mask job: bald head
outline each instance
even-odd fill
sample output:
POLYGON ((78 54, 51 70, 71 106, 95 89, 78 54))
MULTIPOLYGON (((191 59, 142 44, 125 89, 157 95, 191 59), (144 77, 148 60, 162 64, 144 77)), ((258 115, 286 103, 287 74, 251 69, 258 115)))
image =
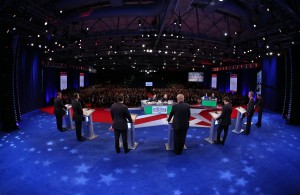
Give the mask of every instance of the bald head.
POLYGON ((177 97, 177 102, 184 101, 184 95, 182 94, 178 94, 177 97))

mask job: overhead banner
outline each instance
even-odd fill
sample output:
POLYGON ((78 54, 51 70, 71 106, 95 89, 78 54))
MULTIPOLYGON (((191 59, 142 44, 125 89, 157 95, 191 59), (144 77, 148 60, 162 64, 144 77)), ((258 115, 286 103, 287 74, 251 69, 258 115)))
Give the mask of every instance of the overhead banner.
POLYGON ((79 80, 80 86, 80 87, 84 87, 84 73, 80 73, 80 77, 79 79, 80 81, 79 80))
POLYGON ((60 90, 62 90, 67 89, 67 72, 60 72, 60 90))
POLYGON ((212 74, 211 81, 211 88, 216 89, 217 87, 217 74, 212 74))
POLYGON ((236 92, 237 90, 237 74, 230 74, 230 92, 236 92))
POLYGON ((261 94, 262 80, 262 71, 259 71, 257 74, 257 81, 256 92, 257 94, 261 94))

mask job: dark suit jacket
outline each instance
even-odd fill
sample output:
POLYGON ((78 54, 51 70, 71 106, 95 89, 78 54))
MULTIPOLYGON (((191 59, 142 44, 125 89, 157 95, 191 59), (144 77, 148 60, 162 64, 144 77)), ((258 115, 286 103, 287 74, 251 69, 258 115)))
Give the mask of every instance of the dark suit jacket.
POLYGON ((156 102, 157 100, 157 98, 154 98, 152 97, 148 99, 148 102, 156 102))
POLYGON ((65 110, 63 110, 68 108, 62 103, 62 102, 60 98, 55 98, 54 103, 54 114, 57 116, 61 116, 61 117, 65 114, 65 110))
POLYGON ((172 106, 172 109, 168 118, 168 121, 169 123, 174 115, 172 126, 172 128, 175 130, 183 129, 187 129, 189 128, 189 124, 190 112, 190 108, 189 104, 182 102, 180 102, 172 106))
POLYGON ((73 101, 72 99, 72 106, 74 114, 73 116, 73 120, 76 122, 82 122, 83 111, 82 108, 81 104, 78 100, 74 99, 73 101))
POLYGON ((133 123, 131 116, 128 109, 124 104, 120 103, 115 103, 111 106, 111 110, 112 124, 112 128, 119 130, 124 130, 124 131, 128 130, 128 124, 126 123, 133 123))
POLYGON ((247 110, 247 115, 253 115, 255 110, 254 109, 254 100, 255 99, 251 98, 248 103, 247 105, 247 109, 246 112, 247 110))
POLYGON ((258 100, 256 104, 256 107, 258 112, 262 112, 263 110, 263 99, 262 98, 258 99, 258 100))
POLYGON ((232 107, 229 103, 224 105, 223 105, 222 109, 222 113, 221 114, 216 120, 220 120, 221 118, 220 124, 218 125, 227 126, 231 124, 231 119, 232 107))

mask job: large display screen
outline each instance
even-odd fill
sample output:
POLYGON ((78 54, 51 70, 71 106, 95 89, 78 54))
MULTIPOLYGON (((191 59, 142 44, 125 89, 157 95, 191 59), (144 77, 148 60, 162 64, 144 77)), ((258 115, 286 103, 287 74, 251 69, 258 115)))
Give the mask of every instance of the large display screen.
POLYGON ((262 71, 259 71, 257 74, 257 81, 256 92, 257 94, 261 94, 262 80, 262 71))
POLYGON ((153 82, 145 82, 145 85, 146 87, 151 86, 152 87, 153 86, 153 82))
POLYGON ((189 72, 188 75, 188 82, 203 82, 204 78, 204 73, 202 72, 189 72))
POLYGON ((67 72, 60 72, 60 90, 62 90, 67 89, 67 72))
POLYGON ((216 89, 217 87, 217 74, 212 74, 211 81, 211 88, 216 89))
POLYGON ((236 92, 237 90, 237 74, 230 74, 230 91, 232 92, 236 92))
POLYGON ((80 73, 80 74, 79 82, 80 80, 79 84, 80 82, 80 87, 84 87, 84 73, 80 73))

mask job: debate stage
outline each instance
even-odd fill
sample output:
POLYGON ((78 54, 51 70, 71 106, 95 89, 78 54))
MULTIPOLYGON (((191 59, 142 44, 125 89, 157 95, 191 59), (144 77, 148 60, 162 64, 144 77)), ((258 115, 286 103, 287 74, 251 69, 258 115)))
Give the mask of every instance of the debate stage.
MULTIPOLYGON (((144 110, 140 107, 136 107, 138 108, 129 108, 130 113, 137 114, 137 118, 135 122, 135 128, 147 127, 154 126, 165 125, 167 124, 166 120, 167 116, 167 114, 144 114, 144 110)), ((191 104, 191 109, 190 126, 193 127, 205 127, 209 128, 211 124, 211 115, 208 113, 214 111, 221 110, 221 107, 213 108, 207 108, 196 105, 192 106, 191 104)), ((95 108, 94 107, 95 111, 93 114, 93 120, 94 122, 98 122, 111 123, 110 108, 95 108)), ((46 112, 50 114, 53 114, 53 106, 49 106, 51 107, 47 107, 40 109, 41 111, 46 112)), ((237 115, 237 111, 233 108, 231 119, 235 119, 237 115)))

